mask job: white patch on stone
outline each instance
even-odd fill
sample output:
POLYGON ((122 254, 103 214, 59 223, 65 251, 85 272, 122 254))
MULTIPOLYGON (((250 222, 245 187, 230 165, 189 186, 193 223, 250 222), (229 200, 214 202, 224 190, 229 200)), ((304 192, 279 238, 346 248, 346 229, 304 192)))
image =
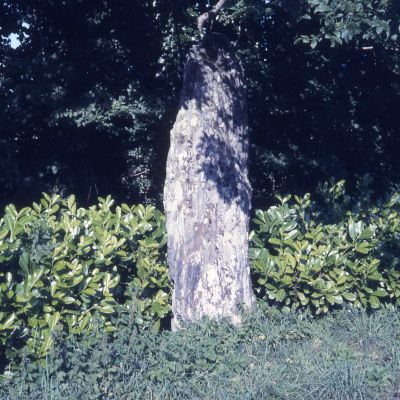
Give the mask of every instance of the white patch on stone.
POLYGON ((198 123, 198 119, 195 115, 194 117, 192 117, 190 121, 190 125, 193 127, 196 127, 198 123))
POLYGON ((190 255, 189 260, 191 265, 194 266, 200 267, 201 265, 201 257, 199 251, 195 251, 197 252, 194 252, 190 255))
POLYGON ((211 288, 215 287, 216 288, 220 287, 219 286, 219 277, 216 269, 214 265, 207 264, 205 267, 205 275, 204 273, 205 281, 205 286, 211 288))
POLYGON ((181 184, 178 182, 176 183, 175 192, 175 198, 176 204, 180 203, 183 199, 183 192, 181 184))

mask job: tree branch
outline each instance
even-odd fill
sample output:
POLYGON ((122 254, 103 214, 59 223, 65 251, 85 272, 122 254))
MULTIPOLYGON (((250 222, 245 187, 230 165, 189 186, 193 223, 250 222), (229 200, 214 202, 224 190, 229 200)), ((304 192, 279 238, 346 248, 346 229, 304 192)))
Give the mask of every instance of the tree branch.
POLYGON ((203 35, 207 30, 216 16, 226 5, 230 0, 219 0, 210 11, 204 13, 198 17, 197 22, 198 29, 201 35, 203 35))

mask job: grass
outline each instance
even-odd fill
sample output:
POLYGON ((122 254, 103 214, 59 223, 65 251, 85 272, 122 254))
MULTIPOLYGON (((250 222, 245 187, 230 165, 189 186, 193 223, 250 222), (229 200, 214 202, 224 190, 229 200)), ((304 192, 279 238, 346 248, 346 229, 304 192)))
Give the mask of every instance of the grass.
POLYGON ((53 351, 42 365, 26 360, 12 377, 4 381, 0 388, 0 399, 90 400, 155 399, 166 400, 195 399, 248 400, 252 399, 297 400, 400 400, 400 311, 383 310, 373 313, 346 310, 318 319, 295 315, 285 315, 261 305, 261 309, 254 314, 245 316, 242 326, 234 328, 226 322, 219 323, 205 321, 176 333, 165 331, 160 334, 138 330, 127 311, 120 311, 118 331, 112 337, 97 329, 81 338, 60 336, 53 351))

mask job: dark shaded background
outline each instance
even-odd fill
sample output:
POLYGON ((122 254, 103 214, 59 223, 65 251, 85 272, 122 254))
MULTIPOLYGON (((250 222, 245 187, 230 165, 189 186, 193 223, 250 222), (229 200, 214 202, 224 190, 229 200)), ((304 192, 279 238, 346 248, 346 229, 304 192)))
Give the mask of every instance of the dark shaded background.
MULTIPOLYGON (((160 206, 170 131, 177 111, 183 62, 188 48, 197 40, 196 17, 210 5, 193 1, 72 0, 58 1, 3 1, 0 7, 0 207, 10 202, 22 207, 39 198, 42 191, 76 195, 81 205, 94 204, 98 195, 110 194, 118 200, 133 203, 150 201, 160 206), (18 34, 21 45, 13 50, 7 37, 13 33, 18 34)), ((359 176, 370 173, 377 196, 400 182, 400 171, 398 167, 400 111, 399 103, 400 85, 398 30, 400 7, 393 2, 371 2, 348 0, 342 2, 348 13, 340 18, 341 11, 328 7, 330 2, 313 0, 283 1, 239 0, 220 16, 212 29, 227 35, 233 43, 246 72, 251 140, 250 168, 254 206, 264 208, 271 202, 275 193, 298 193, 313 192, 320 181, 346 179, 352 185, 359 176), (332 21, 348 18, 353 15, 359 25, 334 25, 332 21)))

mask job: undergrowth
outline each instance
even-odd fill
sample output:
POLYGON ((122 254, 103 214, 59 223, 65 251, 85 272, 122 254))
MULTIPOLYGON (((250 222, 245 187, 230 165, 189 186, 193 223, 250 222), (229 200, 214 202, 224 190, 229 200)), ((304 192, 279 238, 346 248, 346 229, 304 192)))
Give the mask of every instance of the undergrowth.
POLYGON ((285 315, 260 303, 260 310, 250 315, 245 315, 241 326, 235 329, 228 322, 216 323, 208 320, 175 333, 168 331, 156 334, 150 330, 139 331, 128 309, 121 308, 116 316, 117 330, 113 333, 105 333, 100 324, 81 337, 60 333, 55 340, 55 345, 42 365, 25 359, 19 371, 5 378, 0 389, 0 398, 10 400, 36 399, 51 400, 88 399, 92 400, 165 399, 200 399, 248 400, 252 399, 291 400, 339 400, 400 399, 400 311, 379 310, 367 315, 366 311, 345 310, 317 319, 293 314, 285 315))

